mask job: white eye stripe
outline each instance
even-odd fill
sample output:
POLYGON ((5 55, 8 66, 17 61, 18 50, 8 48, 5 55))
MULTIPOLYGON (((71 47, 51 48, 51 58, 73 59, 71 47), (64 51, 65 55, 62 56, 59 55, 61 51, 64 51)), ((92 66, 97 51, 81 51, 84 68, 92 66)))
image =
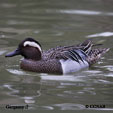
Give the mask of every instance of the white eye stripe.
POLYGON ((38 48, 41 52, 42 51, 41 47, 35 42, 27 41, 25 42, 24 43, 24 47, 28 45, 34 47, 38 48))

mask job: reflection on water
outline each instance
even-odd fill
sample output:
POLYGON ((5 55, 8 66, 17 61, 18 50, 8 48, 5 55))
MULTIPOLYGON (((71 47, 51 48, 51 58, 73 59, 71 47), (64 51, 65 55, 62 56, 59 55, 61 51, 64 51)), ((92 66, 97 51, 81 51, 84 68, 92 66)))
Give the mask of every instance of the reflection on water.
POLYGON ((7 71, 13 74, 20 75, 30 75, 22 71, 13 69, 7 69, 7 71))
POLYGON ((99 33, 86 36, 89 38, 96 37, 108 37, 113 36, 113 32, 102 32, 104 33, 99 33))
POLYGON ((0 54, 1 59, 0 60, 0 107, 8 104, 15 105, 24 105, 28 104, 30 106, 29 109, 46 110, 80 110, 89 109, 84 106, 87 105, 95 104, 99 105, 104 104, 107 108, 95 108, 92 110, 113 110, 113 56, 112 52, 113 50, 113 44, 110 42, 113 42, 113 28, 112 24, 113 20, 112 15, 113 17, 113 1, 91 0, 82 0, 84 1, 76 0, 71 0, 67 1, 63 0, 48 0, 33 0, 35 1, 21 0, 17 1, 13 0, 4 0, 6 1, 1 1, 0 6, 0 54), (55 75, 41 74, 24 71, 19 68, 19 61, 21 58, 20 56, 6 59, 4 55, 8 52, 16 49, 19 42, 26 37, 33 37, 41 43, 43 49, 46 49, 60 45, 71 45, 76 44, 82 42, 86 39, 90 38, 96 43, 103 43, 103 47, 111 48, 109 52, 96 64, 88 69, 76 73, 65 75, 55 75))
MULTIPOLYGON (((29 76, 27 77, 28 76, 23 76, 21 80, 21 83, 18 82, 8 83, 3 84, 2 88, 3 87, 5 89, 9 90, 6 94, 6 95, 11 97, 15 97, 21 100, 26 104, 30 106, 31 109, 34 109, 33 104, 37 103, 36 102, 36 98, 38 98, 41 94, 41 84, 37 82, 34 81, 36 80, 32 80, 37 78, 35 76, 34 78, 29 76)), ((10 104, 14 104, 13 102, 10 102, 10 104)), ((19 104, 20 103, 15 103, 15 104, 19 104)), ((5 104, 7 104, 6 102, 5 104)))
POLYGON ((1 50, 3 51, 0 51, 0 55, 2 55, 7 52, 5 50, 1 50))
MULTIPOLYGON (((101 16, 105 15, 109 16, 113 16, 113 13, 111 12, 107 12, 109 13, 105 12, 96 11, 82 10, 62 10, 58 11, 59 10, 55 11, 58 13, 62 13, 65 14, 63 13, 72 14, 86 15, 96 15, 101 16)), ((46 10, 49 12, 53 12, 53 10, 46 10)))
POLYGON ((62 104, 56 104, 54 105, 58 107, 62 110, 77 110, 81 109, 81 110, 86 108, 83 106, 84 105, 70 103, 64 103, 62 104))

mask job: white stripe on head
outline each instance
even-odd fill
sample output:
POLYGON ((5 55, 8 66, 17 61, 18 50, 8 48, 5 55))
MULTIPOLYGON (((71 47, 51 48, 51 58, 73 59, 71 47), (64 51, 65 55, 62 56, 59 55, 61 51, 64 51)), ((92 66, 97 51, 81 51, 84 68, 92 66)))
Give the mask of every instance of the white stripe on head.
POLYGON ((28 45, 34 47, 38 48, 41 52, 42 50, 41 48, 40 45, 35 42, 29 41, 25 41, 23 45, 24 45, 24 47, 28 45))

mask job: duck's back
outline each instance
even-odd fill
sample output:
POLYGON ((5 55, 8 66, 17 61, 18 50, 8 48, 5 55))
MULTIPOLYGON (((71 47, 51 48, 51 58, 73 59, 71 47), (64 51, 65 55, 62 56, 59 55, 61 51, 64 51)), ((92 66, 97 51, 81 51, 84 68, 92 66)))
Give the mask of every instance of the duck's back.
POLYGON ((42 55, 42 59, 44 60, 55 59, 60 59, 58 60, 62 59, 66 60, 69 59, 77 61, 77 62, 85 60, 86 61, 90 64, 88 65, 91 65, 97 62, 101 57, 101 56, 109 50, 109 48, 97 48, 99 49, 92 48, 96 45, 99 45, 97 44, 92 44, 92 41, 91 40, 87 40, 82 43, 77 45, 67 46, 61 46, 54 48, 49 49, 48 51, 44 51, 42 55))

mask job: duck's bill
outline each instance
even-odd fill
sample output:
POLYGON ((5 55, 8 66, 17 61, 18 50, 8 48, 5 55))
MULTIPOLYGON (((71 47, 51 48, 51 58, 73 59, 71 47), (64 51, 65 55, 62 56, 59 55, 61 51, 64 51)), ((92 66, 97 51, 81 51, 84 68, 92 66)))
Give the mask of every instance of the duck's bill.
POLYGON ((20 55, 20 52, 17 48, 16 50, 5 55, 5 57, 12 57, 18 55, 20 55))

